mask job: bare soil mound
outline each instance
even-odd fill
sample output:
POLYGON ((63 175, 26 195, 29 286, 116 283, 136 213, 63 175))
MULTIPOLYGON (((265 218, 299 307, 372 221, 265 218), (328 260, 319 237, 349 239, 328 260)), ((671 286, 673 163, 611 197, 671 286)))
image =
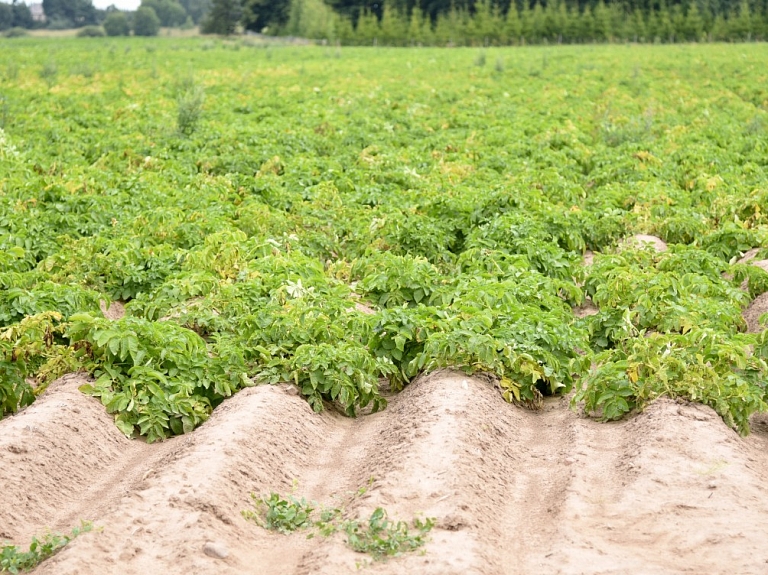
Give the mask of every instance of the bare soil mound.
POLYGON ((316 414, 287 387, 263 386, 245 390, 218 408, 207 423, 191 434, 153 445, 122 438, 98 402, 78 394, 74 382, 59 384, 31 408, 0 423, 0 485, 4 494, 0 517, 5 536, 19 543, 48 526, 64 531, 81 519, 90 519, 103 529, 83 535, 35 571, 41 574, 332 574, 355 573, 369 558, 348 550, 340 533, 331 538, 273 534, 242 518, 240 512, 250 506, 249 493, 290 493, 326 504, 345 505, 347 516, 366 518, 375 507, 384 507, 392 518, 410 519, 417 513, 437 520, 425 551, 366 566, 367 572, 394 574, 641 573, 765 573, 768 557, 763 535, 768 531, 767 457, 768 424, 755 417, 755 433, 745 440, 730 430, 710 408, 661 400, 627 422, 604 424, 578 417, 563 399, 546 400, 542 411, 530 412, 505 403, 491 384, 451 371, 419 379, 392 400, 386 411, 352 420, 330 412, 316 414), (369 490, 360 498, 349 495, 370 482, 369 490))
POLYGON ((124 317, 126 312, 125 307, 123 302, 119 301, 112 301, 107 308, 106 302, 102 300, 100 303, 100 308, 105 318, 111 320, 118 320, 124 317))
POLYGON ((662 252, 667 250, 667 244, 660 238, 656 236, 643 234, 637 234, 623 240, 621 247, 642 248, 648 246, 652 247, 655 251, 662 252))
POLYGON ((574 315, 578 318, 583 318, 589 316, 595 315, 599 313, 599 308, 587 297, 580 305, 573 308, 574 315))
POLYGON ((747 324, 749 334, 750 333, 757 333, 762 331, 763 329, 759 322, 759 319, 763 314, 768 313, 768 291, 756 297, 742 313, 742 316, 747 324))
POLYGON ((89 496, 100 497, 101 483, 112 475, 118 465, 129 457, 140 443, 127 440, 118 430, 98 400, 83 395, 77 388, 88 380, 80 374, 72 374, 53 382, 43 396, 32 405, 16 415, 0 420, 0 491, 2 498, 0 509, 0 539, 13 541, 18 544, 29 541, 32 535, 47 527, 64 529, 77 522, 79 517, 69 515, 69 510, 78 505, 80 500, 89 496))
POLYGON ((746 263, 751 261, 755 259, 761 248, 753 248, 744 253, 744 254, 738 261, 737 263, 746 263))

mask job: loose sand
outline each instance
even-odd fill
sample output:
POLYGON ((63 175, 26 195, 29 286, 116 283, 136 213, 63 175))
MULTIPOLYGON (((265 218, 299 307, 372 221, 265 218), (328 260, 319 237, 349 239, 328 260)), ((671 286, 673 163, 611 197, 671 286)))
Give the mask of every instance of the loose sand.
POLYGON ((98 401, 78 393, 81 376, 67 376, 24 412, 0 422, 0 523, 3 537, 21 545, 48 527, 62 532, 86 518, 101 528, 83 535, 35 571, 40 575, 109 574, 354 574, 367 557, 348 550, 340 533, 329 539, 271 533, 241 518, 240 511, 249 507, 249 493, 290 492, 327 504, 345 504, 348 516, 364 518, 377 506, 385 507, 392 518, 410 519, 417 513, 437 520, 424 554, 416 553, 367 566, 363 571, 378 574, 673 573, 765 573, 768 568, 768 489, 768 418, 756 418, 752 436, 740 438, 708 407, 658 400, 643 413, 618 423, 603 424, 577 416, 564 399, 547 399, 541 412, 531 412, 505 403, 490 383, 453 372, 440 372, 412 383, 380 413, 351 420, 329 411, 316 415, 289 387, 263 386, 244 390, 220 406, 207 423, 192 433, 153 446, 121 436, 98 401), (362 498, 350 494, 374 479, 362 498))

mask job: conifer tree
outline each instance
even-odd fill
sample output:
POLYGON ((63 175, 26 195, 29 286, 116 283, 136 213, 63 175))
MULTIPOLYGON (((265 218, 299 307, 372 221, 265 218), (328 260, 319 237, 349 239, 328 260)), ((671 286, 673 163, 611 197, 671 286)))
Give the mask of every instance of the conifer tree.
MULTIPOLYGON (((336 14, 321 0, 291 0, 288 21, 286 25, 286 31, 291 35, 314 39, 323 39, 330 40, 335 38, 335 32, 336 14)), ((234 2, 238 0, 214 0, 214 7, 216 2, 234 2)))
POLYGON ((461 12, 452 5, 447 17, 447 27, 448 33, 446 42, 454 45, 461 44, 464 33, 463 17, 461 12))
POLYGON ((515 2, 511 2, 504 21, 504 31, 503 35, 505 44, 519 44, 522 32, 522 26, 520 17, 515 2))
POLYGON ((428 14, 423 14, 422 21, 422 28, 421 32, 422 42, 426 45, 432 45, 435 39, 431 20, 428 14))
POLYGON ((661 41, 666 43, 674 41, 674 29, 670 13, 666 5, 662 0, 662 1, 658 15, 658 19, 657 34, 661 41))
POLYGON ((355 39, 355 32, 350 18, 345 15, 338 15, 336 22, 336 37, 340 43, 346 45, 354 43, 355 39))
POLYGON ((457 11, 459 16, 456 31, 456 44, 461 45, 468 45, 472 44, 473 30, 473 22, 467 8, 463 7, 457 11))
POLYGON ((387 1, 384 5, 380 26, 381 41, 387 45, 399 45, 403 42, 407 35, 407 23, 402 13, 394 5, 393 1, 387 1))
POLYGON ((544 10, 539 0, 537 0, 531 13, 531 24, 530 29, 531 41, 534 43, 540 43, 544 38, 545 21, 544 10))
POLYGON ((739 6, 735 16, 729 19, 730 25, 731 38, 734 40, 752 40, 752 22, 750 6, 747 0, 742 0, 739 6))
POLYGON ((422 44, 426 43, 423 37, 423 22, 424 18, 421 9, 417 6, 412 9, 409 21, 408 32, 408 40, 410 44, 422 44))
POLYGON ((533 43, 533 16, 529 5, 528 0, 523 0, 522 10, 520 11, 521 31, 521 39, 523 43, 533 43))
POLYGON ((647 28, 643 14, 641 9, 639 7, 634 10, 631 20, 633 35, 633 41, 640 42, 648 41, 650 39, 647 35, 647 28))
POLYGON ((646 27, 647 41, 651 43, 655 43, 660 41, 658 12, 654 10, 651 10, 648 15, 646 22, 646 27))
POLYGON ((570 43, 580 41, 580 16, 577 4, 573 7, 567 6, 564 1, 561 5, 561 9, 566 11, 565 27, 564 28, 563 36, 566 41, 570 43))
POLYGON ((543 10, 542 38, 544 38, 548 41, 556 41, 559 31, 557 28, 557 21, 556 0, 549 0, 543 10))
POLYGON ((595 21, 589 5, 586 5, 582 13, 580 19, 580 35, 582 42, 590 42, 596 40, 595 21))
POLYGON ((728 24, 722 14, 717 14, 713 22, 712 27, 710 31, 710 36, 713 41, 723 41, 728 39, 728 24))
POLYGON ((437 17, 434 33, 434 39, 437 45, 445 45, 451 41, 452 33, 450 22, 448 14, 439 13, 437 17))
POLYGON ((629 15, 625 10, 624 6, 621 2, 614 1, 607 5, 610 15, 612 36, 614 40, 626 41, 633 35, 627 24, 630 20, 629 15))
POLYGON ((610 42, 613 37, 613 32, 612 28, 611 15, 603 0, 599 0, 594 12, 595 28, 595 32, 596 40, 601 41, 610 42))
POLYGON ((689 7, 685 19, 684 31, 686 40, 699 42, 703 40, 704 36, 704 22, 697 5, 694 1, 689 7))
POLYGON ((502 15, 501 9, 498 3, 494 2, 494 3, 491 9, 490 24, 490 34, 491 42, 495 45, 501 45, 504 25, 504 19, 502 15))
POLYGON ((478 0, 475 4, 475 10, 474 14, 470 19, 470 26, 468 26, 468 37, 478 45, 485 45, 490 43, 493 33, 493 29, 491 21, 491 7, 488 0, 478 0))
POLYGON ((554 18, 554 35, 553 39, 559 43, 566 42, 570 42, 570 36, 568 26, 571 16, 565 2, 562 0, 558 0, 554 18))
POLYGON ((671 10, 671 18, 673 30, 673 35, 672 42, 677 41, 684 40, 686 35, 686 28, 685 15, 680 4, 675 4, 671 10))
POLYGON ((361 45, 370 45, 376 43, 380 34, 378 19, 375 14, 367 10, 365 10, 359 17, 355 33, 356 42, 361 45))

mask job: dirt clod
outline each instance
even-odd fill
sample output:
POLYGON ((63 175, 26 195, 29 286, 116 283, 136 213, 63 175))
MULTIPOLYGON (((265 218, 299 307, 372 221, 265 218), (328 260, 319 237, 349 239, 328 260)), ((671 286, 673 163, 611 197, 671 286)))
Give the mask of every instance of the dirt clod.
POLYGON ((203 552, 208 556, 220 559, 226 559, 229 555, 229 551, 225 545, 221 543, 211 542, 206 542, 203 546, 203 552))

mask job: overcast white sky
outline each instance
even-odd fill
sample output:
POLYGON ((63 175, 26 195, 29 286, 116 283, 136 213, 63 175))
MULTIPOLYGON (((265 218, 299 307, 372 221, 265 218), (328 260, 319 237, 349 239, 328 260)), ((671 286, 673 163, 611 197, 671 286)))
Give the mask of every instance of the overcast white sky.
MULTIPOLYGON (((140 0, 92 0, 95 7, 103 9, 108 7, 113 4, 120 9, 127 10, 134 10, 140 5, 140 0)), ((39 3, 43 0, 25 0, 27 4, 39 3)))

